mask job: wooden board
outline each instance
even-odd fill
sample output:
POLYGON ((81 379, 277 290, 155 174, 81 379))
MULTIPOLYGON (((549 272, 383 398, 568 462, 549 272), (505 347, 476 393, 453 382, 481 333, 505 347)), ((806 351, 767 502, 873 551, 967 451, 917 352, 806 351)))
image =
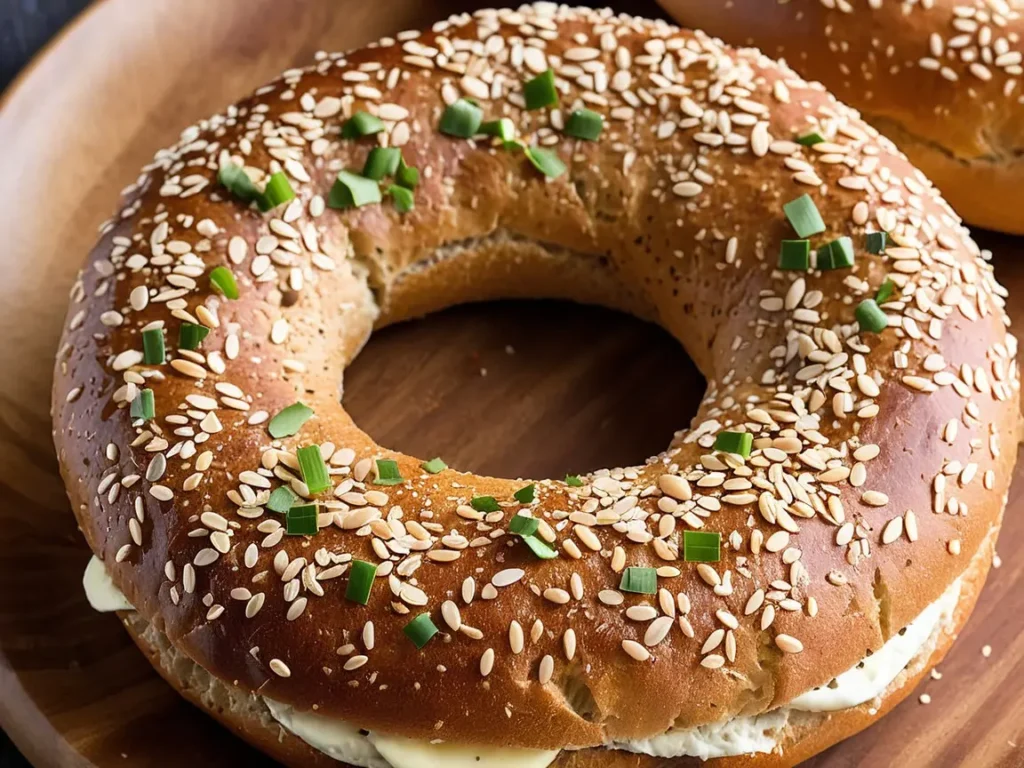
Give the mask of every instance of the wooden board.
MULTIPOLYGON (((187 122, 215 111, 291 64, 307 62, 318 48, 345 48, 461 10, 457 2, 329 0, 106 0, 88 13, 43 56, 7 95, 0 114, 0 223, 3 278, 0 287, 0 356, 6 367, 0 390, 0 722, 36 766, 263 765, 270 764, 178 698, 154 673, 112 617, 89 611, 79 580, 89 554, 68 509, 51 444, 48 404, 52 359, 65 307, 66 292, 100 221, 114 209, 118 189, 187 122)), ((606 311, 538 301, 458 308, 378 333, 347 374, 345 402, 359 423, 384 444, 419 455, 442 454, 460 468, 507 475, 550 476, 639 460, 663 447, 694 411, 703 387, 691 363, 668 336, 656 328, 606 311), (599 436, 580 445, 576 435, 599 436)), ((994 573, 969 626, 943 667, 943 679, 922 686, 933 698, 928 707, 911 698, 878 725, 811 762, 814 766, 947 765, 1024 765, 1024 701, 1018 692, 1024 675, 1024 560, 1014 553, 1024 545, 1024 481, 1018 477, 1000 544, 1005 563, 994 573)), ((993 238, 1001 278, 1024 300, 1024 242, 993 238)), ((658 14, 652 3, 622 2, 635 13, 658 14)), ((1018 324, 1024 319, 1023 300, 1010 308, 1018 324)))

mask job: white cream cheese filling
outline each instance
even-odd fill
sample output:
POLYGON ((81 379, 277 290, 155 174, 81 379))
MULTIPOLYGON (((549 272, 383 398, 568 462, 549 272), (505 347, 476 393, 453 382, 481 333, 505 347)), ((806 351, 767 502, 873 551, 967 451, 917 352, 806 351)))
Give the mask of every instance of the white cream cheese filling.
MULTIPOLYGON (((921 651, 936 644, 940 629, 950 622, 960 596, 961 580, 957 578, 939 598, 875 652, 825 686, 798 696, 785 706, 763 713, 685 729, 674 729, 649 738, 609 743, 608 747, 663 758, 688 756, 707 759, 773 751, 792 711, 823 712, 849 708, 878 697, 921 651)), ((311 712, 296 712, 291 706, 265 698, 264 702, 273 718, 285 729, 333 759, 364 768, 432 768, 440 764, 450 768, 546 768, 557 756, 559 751, 425 742, 371 732, 366 734, 345 721, 311 712)), ((111 580, 101 560, 93 556, 86 569, 83 582, 89 602, 96 611, 134 610, 111 580)))

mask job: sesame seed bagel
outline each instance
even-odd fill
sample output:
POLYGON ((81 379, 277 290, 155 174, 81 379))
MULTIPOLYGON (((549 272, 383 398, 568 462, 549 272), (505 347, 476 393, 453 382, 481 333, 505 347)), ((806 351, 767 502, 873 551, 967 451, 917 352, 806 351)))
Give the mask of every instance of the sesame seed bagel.
POLYGON ((1019 389, 1016 347, 991 268, 947 204, 895 147, 824 90, 753 50, 734 50, 700 33, 606 12, 539 4, 514 11, 481 11, 290 71, 221 114, 188 129, 131 186, 74 287, 53 388, 54 431, 62 472, 81 529, 118 590, 181 657, 241 691, 379 735, 431 742, 540 750, 634 749, 638 740, 773 711, 850 670, 968 582, 968 566, 995 538, 1016 454, 1019 389), (375 328, 461 302, 527 295, 607 305, 660 323, 682 343, 709 382, 694 423, 643 465, 533 481, 478 476, 380 447, 354 424, 339 402, 342 372, 375 328), (835 138, 806 149, 790 139, 812 118, 828 124, 835 138))
POLYGON ((755 45, 771 55, 786 59, 795 69, 824 83, 841 99, 862 111, 869 122, 894 141, 940 188, 960 215, 971 224, 1017 234, 1024 233, 1024 93, 1020 83, 1024 68, 1024 5, 1018 0, 851 1, 845 0, 714 0, 658 0, 679 22, 697 27, 736 44, 755 45))

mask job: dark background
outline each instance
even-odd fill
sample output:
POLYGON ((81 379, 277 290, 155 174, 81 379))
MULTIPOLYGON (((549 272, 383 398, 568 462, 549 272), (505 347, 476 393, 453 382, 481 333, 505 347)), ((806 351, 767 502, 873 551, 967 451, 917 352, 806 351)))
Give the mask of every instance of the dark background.
MULTIPOLYGON (((0 91, 4 91, 12 80, 38 50, 58 32, 72 17, 89 4, 90 0, 0 0, 0 91)), ((28 763, 20 755, 4 734, 0 730, 0 768, 28 768, 28 763)))

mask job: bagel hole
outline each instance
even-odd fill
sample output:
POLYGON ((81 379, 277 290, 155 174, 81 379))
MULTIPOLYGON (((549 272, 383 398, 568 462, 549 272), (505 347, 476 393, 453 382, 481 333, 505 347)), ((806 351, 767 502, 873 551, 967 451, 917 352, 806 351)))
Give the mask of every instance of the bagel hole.
POLYGON ((669 334, 657 326, 611 310, 554 300, 492 302, 459 306, 379 330, 345 372, 343 403, 357 424, 383 446, 425 459, 439 456, 456 469, 493 476, 535 478, 560 478, 601 468, 635 465, 667 448, 675 432, 690 424, 705 390, 705 381, 682 348, 669 334))

